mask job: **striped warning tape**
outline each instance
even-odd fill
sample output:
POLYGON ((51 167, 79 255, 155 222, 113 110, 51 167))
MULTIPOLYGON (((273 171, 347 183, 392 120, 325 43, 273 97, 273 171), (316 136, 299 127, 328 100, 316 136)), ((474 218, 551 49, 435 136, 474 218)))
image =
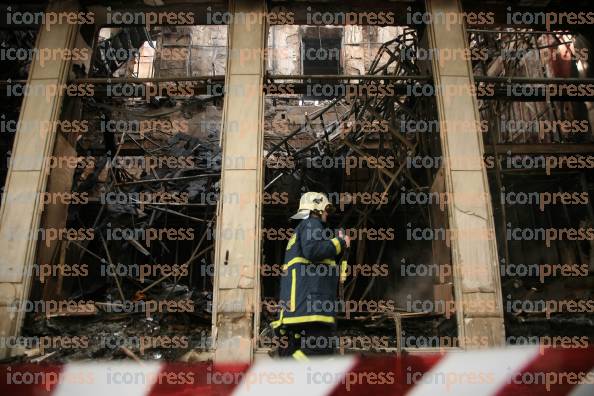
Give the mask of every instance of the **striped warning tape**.
POLYGON ((234 365, 186 364, 149 361, 138 364, 130 361, 71 363, 61 366, 26 364, 0 366, 0 395, 119 396, 214 395, 300 396, 351 395, 355 396, 408 395, 418 396, 431 395, 498 395, 594 395, 594 349, 540 349, 536 347, 524 347, 439 354, 420 354, 363 358, 356 356, 338 356, 327 359, 312 359, 307 362, 262 359, 252 365, 242 364, 234 365))

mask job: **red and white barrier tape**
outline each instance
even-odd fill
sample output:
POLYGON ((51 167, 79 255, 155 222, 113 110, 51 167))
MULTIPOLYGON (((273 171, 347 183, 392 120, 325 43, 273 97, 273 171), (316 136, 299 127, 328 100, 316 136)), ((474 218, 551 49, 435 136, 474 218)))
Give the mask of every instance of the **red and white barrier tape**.
POLYGON ((243 396, 250 395, 299 396, 352 395, 356 396, 407 395, 417 396, 432 395, 527 395, 534 396, 538 394, 583 396, 594 395, 594 349, 540 349, 536 347, 524 347, 439 354, 422 354, 365 358, 354 356, 338 356, 327 359, 312 359, 304 363, 291 360, 261 360, 251 365, 233 365, 185 364, 147 361, 140 364, 129 361, 78 363, 71 363, 61 366, 27 364, 0 366, 0 395, 112 396, 227 395, 243 396))

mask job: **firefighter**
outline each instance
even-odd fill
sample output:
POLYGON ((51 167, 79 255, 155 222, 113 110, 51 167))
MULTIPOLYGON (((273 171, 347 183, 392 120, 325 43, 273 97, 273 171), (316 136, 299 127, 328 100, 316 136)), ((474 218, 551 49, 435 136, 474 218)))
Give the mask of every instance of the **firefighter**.
POLYGON ((335 211, 324 193, 309 192, 302 195, 297 213, 290 218, 301 221, 287 244, 280 287, 280 304, 281 308, 278 320, 271 324, 276 335, 287 342, 280 343, 279 355, 283 357, 290 356, 298 360, 308 360, 307 356, 332 354, 336 347, 335 326, 335 316, 337 308, 337 287, 340 275, 340 268, 337 264, 337 260, 350 245, 350 239, 340 231, 337 237, 331 238, 330 231, 325 225, 329 214, 335 211))

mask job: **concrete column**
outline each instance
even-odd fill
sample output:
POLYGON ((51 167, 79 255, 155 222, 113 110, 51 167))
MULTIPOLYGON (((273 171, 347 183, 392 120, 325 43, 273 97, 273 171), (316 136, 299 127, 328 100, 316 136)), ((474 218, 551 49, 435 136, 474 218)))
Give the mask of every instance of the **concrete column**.
MULTIPOLYGON (((19 333, 25 313, 17 305, 28 298, 31 278, 29 274, 35 259, 37 242, 35 241, 36 231, 39 227, 43 205, 40 201, 40 193, 46 191, 47 177, 49 173, 45 160, 53 151, 56 134, 56 126, 55 121, 59 120, 64 86, 67 82, 70 62, 58 56, 51 59, 40 60, 36 55, 32 63, 27 83, 30 94, 26 95, 23 100, 12 153, 12 159, 5 186, 5 194, 0 211, 0 337, 13 336, 19 333)), ((42 25, 36 43, 36 48, 56 49, 73 47, 78 29, 78 25, 62 24, 55 24, 50 26, 42 25)), ((77 11, 78 7, 75 1, 55 1, 49 5, 47 12, 77 11)), ((10 351, 0 348, 0 356, 7 356, 10 351)))
POLYGON ((219 362, 226 361, 251 361, 253 346, 253 321, 256 310, 256 289, 260 257, 261 199, 263 184, 263 102, 264 51, 266 47, 267 28, 264 17, 266 8, 264 0, 230 0, 229 11, 234 16, 228 32, 229 47, 226 72, 222 135, 223 165, 216 235, 216 256, 213 313, 213 339, 215 343, 215 360, 219 362))
POLYGON ((490 346, 504 344, 504 332, 501 288, 492 208, 485 165, 483 161, 484 150, 471 63, 462 51, 469 48, 459 0, 426 0, 427 12, 431 14, 433 22, 427 25, 429 47, 450 51, 456 55, 447 61, 439 60, 435 57, 431 60, 434 82, 437 90, 436 98, 440 127, 440 135, 444 164, 446 191, 451 194, 448 204, 449 228, 458 232, 452 243, 452 258, 459 336, 465 348, 479 347, 479 341, 463 343, 475 337, 486 337, 490 346), (457 15, 457 18, 448 18, 443 15, 457 15))

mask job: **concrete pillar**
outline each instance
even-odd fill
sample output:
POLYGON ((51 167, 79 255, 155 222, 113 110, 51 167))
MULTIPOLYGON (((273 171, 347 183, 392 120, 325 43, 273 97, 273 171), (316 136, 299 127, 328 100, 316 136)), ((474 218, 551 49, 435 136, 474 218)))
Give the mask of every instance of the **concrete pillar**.
POLYGON ((266 8, 264 0, 230 0, 229 11, 234 16, 228 32, 229 47, 226 72, 222 135, 223 163, 216 235, 216 252, 213 315, 213 339, 215 343, 215 360, 219 362, 228 361, 251 361, 254 343, 253 336, 253 321, 255 313, 260 257, 261 199, 263 187, 263 92, 264 60, 263 52, 266 47, 267 28, 264 17, 266 8))
POLYGON ((471 342, 474 337, 486 337, 489 346, 504 344, 503 310, 493 214, 485 165, 483 161, 484 150, 471 63, 462 51, 469 48, 459 0, 426 0, 427 12, 431 14, 433 22, 427 25, 429 47, 452 51, 456 56, 446 61, 440 61, 435 57, 431 60, 434 82, 437 90, 436 98, 440 127, 440 134, 447 192, 451 194, 448 204, 449 228, 455 230, 458 235, 452 242, 452 258, 459 336, 465 348, 486 346, 477 341, 471 342), (444 18, 444 15, 457 15, 457 18, 444 18))
MULTIPOLYGON (((67 82, 70 62, 58 56, 41 61, 36 55, 32 62, 27 84, 31 94, 24 96, 12 153, 12 159, 5 185, 5 194, 0 211, 0 337, 13 336, 18 334, 25 314, 17 305, 28 298, 31 278, 30 271, 35 260, 36 250, 35 232, 39 227, 43 205, 40 201, 40 194, 46 190, 48 171, 45 160, 53 151, 56 133, 55 121, 59 120, 63 94, 63 87, 67 82)), ((78 25, 66 24, 55 24, 50 26, 42 25, 36 43, 36 48, 60 49, 73 47, 78 29, 78 25)), ((55 1, 49 5, 47 12, 78 11, 78 5, 71 1, 55 1)), ((0 356, 7 356, 10 351, 0 348, 0 356)))

